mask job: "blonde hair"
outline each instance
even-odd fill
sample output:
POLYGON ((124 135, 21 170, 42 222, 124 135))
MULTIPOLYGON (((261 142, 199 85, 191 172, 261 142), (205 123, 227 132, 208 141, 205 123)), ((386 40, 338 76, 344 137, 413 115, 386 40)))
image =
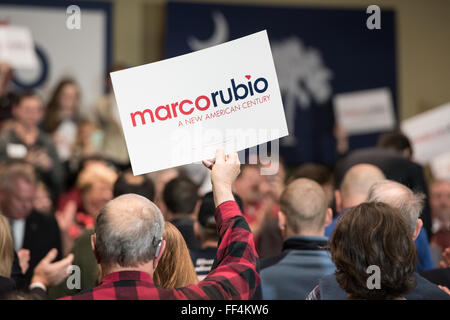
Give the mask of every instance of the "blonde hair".
POLYGON ((11 233, 7 219, 0 213, 0 276, 8 278, 10 277, 11 273, 12 266, 14 258, 14 252, 13 241, 11 233))
POLYGON ((164 288, 169 289, 179 288, 198 283, 198 279, 185 240, 177 228, 171 223, 166 221, 163 237, 166 241, 166 247, 155 271, 153 277, 155 283, 164 288))
POLYGON ((97 182, 103 182, 109 184, 113 186, 118 176, 116 171, 101 163, 93 163, 88 165, 79 173, 76 185, 79 190, 83 193, 89 191, 93 184, 97 182))

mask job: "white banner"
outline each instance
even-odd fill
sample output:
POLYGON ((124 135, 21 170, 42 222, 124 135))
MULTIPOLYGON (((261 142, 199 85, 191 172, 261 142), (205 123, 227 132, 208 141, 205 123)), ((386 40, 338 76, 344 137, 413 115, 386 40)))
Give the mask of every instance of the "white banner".
POLYGON ((334 96, 333 101, 337 124, 344 128, 349 135, 354 135, 371 133, 392 130, 395 126, 395 118, 393 108, 393 104, 390 90, 386 88, 375 89, 367 90, 338 94, 334 96))
POLYGON ((22 69, 36 69, 38 63, 34 48, 34 43, 29 28, 18 26, 0 26, 0 62, 8 62, 13 68, 22 69))
POLYGON ((206 49, 162 61, 111 73, 112 82, 133 170, 135 175, 182 165, 214 157, 216 149, 223 148, 227 152, 238 151, 288 135, 286 121, 270 46, 266 30, 248 36, 206 49))
POLYGON ((81 3, 80 22, 80 29, 69 29, 66 23, 71 16, 66 13, 67 7, 64 2, 54 1, 55 7, 48 4, 40 6, 38 1, 32 2, 28 5, 20 4, 0 4, 0 21, 6 21, 15 26, 23 26, 30 30, 35 44, 39 51, 38 66, 32 70, 14 70, 17 81, 40 91, 44 97, 49 97, 58 81, 67 76, 75 78, 81 88, 82 106, 89 108, 103 94, 106 73, 107 41, 107 12, 100 8, 95 8, 90 4, 85 7, 81 3))
POLYGON ((450 103, 437 107, 406 120, 402 122, 401 129, 410 139, 413 145, 415 159, 422 164, 426 164, 434 158, 450 150, 450 103))

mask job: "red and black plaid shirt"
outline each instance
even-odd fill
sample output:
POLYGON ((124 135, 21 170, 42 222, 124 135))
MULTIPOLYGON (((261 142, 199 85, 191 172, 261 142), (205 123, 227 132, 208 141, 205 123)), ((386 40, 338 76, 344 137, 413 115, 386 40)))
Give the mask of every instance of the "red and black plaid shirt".
POLYGON ((175 299, 179 300, 190 299, 250 299, 253 295, 260 282, 260 277, 257 270, 257 255, 254 244, 253 236, 245 219, 235 201, 226 201, 216 209, 215 214, 220 239, 217 254, 217 265, 204 280, 195 285, 177 289, 165 289, 155 285, 149 274, 137 271, 124 271, 112 273, 103 278, 102 282, 99 286, 76 295, 62 298, 62 300, 95 300, 154 299, 158 300, 175 299))

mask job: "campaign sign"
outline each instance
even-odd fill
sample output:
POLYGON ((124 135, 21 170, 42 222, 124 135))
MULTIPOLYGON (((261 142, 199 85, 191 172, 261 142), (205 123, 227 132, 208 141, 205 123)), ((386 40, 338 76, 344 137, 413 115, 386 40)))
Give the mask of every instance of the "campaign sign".
POLYGON ((33 40, 29 29, 21 26, 14 26, 0 26, 0 62, 8 62, 13 68, 22 69, 36 69, 38 65, 37 57, 36 57, 33 40))
POLYGON ((187 164, 214 157, 216 149, 223 148, 227 153, 246 149, 288 135, 287 126, 277 77, 266 30, 254 34, 209 48, 158 62, 111 73, 112 82, 133 171, 136 175, 187 164))
POLYGON ((389 88, 374 89, 338 94, 334 98, 334 107, 337 123, 345 129, 349 135, 354 135, 371 133, 390 130, 394 129, 395 125, 395 118, 393 104, 391 94, 389 88))
POLYGON ((415 159, 422 164, 426 164, 434 158, 450 150, 450 103, 437 107, 406 120, 402 122, 402 130, 410 139, 412 141, 415 159))

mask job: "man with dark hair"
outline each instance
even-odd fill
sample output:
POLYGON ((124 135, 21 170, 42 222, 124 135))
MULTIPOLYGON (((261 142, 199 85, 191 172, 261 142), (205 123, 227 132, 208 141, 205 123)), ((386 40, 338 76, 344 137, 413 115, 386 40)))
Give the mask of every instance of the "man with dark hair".
POLYGON ((152 201, 154 200, 155 191, 153 182, 148 176, 144 175, 134 176, 130 170, 126 170, 119 175, 114 185, 113 192, 113 196, 117 197, 124 194, 131 193, 137 194, 143 196, 152 201))
POLYGON ((178 228, 185 240, 189 250, 197 250, 200 248, 199 244, 194 235, 194 222, 197 218, 197 214, 200 203, 199 201, 198 188, 192 181, 184 177, 177 177, 168 182, 164 188, 163 193, 163 200, 167 209, 167 213, 173 225, 178 228))
POLYGON ((399 131, 395 131, 391 132, 385 133, 381 135, 378 140, 377 146, 384 149, 392 149, 397 151, 407 158, 412 160, 413 150, 410 141, 406 135, 399 131))
POLYGON ((10 129, 3 132, 0 137, 0 160, 13 159, 24 159, 33 164, 44 183, 48 186, 52 193, 52 198, 56 200, 56 197, 62 189, 64 179, 62 166, 58 157, 56 149, 50 137, 38 127, 44 115, 44 106, 41 98, 35 93, 30 90, 19 95, 17 102, 12 108, 12 113, 14 120, 10 129))

